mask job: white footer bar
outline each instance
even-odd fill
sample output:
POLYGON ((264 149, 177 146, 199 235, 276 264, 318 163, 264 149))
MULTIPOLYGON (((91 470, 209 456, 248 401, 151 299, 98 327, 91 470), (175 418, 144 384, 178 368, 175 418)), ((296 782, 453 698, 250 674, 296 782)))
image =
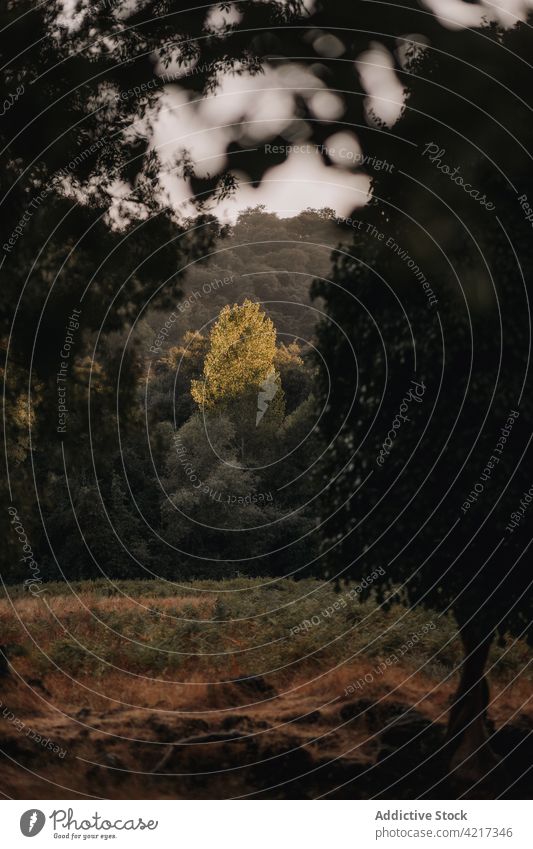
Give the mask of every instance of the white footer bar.
POLYGON ((437 801, 425 802, 384 801, 169 801, 135 800, 75 801, 41 800, 35 801, 2 801, 2 844, 8 848, 23 846, 45 847, 77 844, 99 846, 204 849, 318 849, 367 849, 372 846, 383 848, 434 849, 462 847, 500 847, 504 849, 533 849, 533 828, 530 821, 530 803, 522 801, 437 801))

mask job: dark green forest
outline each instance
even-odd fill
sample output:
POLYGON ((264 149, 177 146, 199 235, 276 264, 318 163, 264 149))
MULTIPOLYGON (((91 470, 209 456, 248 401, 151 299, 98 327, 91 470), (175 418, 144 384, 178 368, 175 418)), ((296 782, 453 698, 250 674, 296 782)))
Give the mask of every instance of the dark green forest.
MULTIPOLYGON (((324 312, 319 299, 311 300, 310 287, 317 274, 328 275, 331 250, 343 235, 333 210, 308 210, 288 220, 259 208, 242 211, 233 226, 223 228, 209 255, 183 272, 183 294, 171 310, 145 310, 129 328, 100 335, 96 356, 83 355, 81 338, 77 342, 77 366, 70 383, 68 408, 55 446, 37 444, 30 458, 39 480, 46 533, 32 538, 45 580, 96 578, 165 578, 176 581, 198 577, 229 578, 241 575, 314 575, 313 560, 319 554, 313 505, 321 451, 317 423, 319 409, 313 390, 321 360, 316 352, 315 325, 324 312), (275 327, 275 355, 272 362, 280 381, 281 408, 274 414, 273 404, 257 427, 254 422, 258 383, 251 376, 253 416, 219 406, 204 415, 191 396, 191 383, 201 378, 211 332, 225 304, 256 302, 275 327), (86 407, 90 383, 90 419, 102 423, 106 438, 100 442, 99 426, 85 437, 86 407), (112 391, 115 368, 120 372, 120 413, 116 412, 117 394, 112 391), (64 457, 75 445, 76 461, 65 473, 64 457), (126 424, 117 437, 111 430, 120 422, 126 424), (285 553, 291 547, 290 564, 285 553)), ((13 564, 5 577, 10 581, 25 580, 26 564, 13 564)))

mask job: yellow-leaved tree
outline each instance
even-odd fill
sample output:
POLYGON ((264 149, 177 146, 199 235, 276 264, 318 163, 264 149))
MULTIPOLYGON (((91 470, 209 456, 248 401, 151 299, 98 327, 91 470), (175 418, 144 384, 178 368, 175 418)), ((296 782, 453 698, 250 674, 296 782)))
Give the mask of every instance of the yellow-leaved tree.
POLYGON ((252 435, 280 425, 284 414, 284 399, 279 373, 275 367, 276 347, 276 329, 259 304, 246 299, 243 304, 224 307, 212 329, 209 338, 209 349, 205 357, 202 379, 191 381, 191 395, 202 411, 207 414, 217 410, 230 416, 236 425, 240 439, 242 456, 244 452, 245 434, 249 434, 246 441, 250 447, 256 440, 252 435))
POLYGON ((202 380, 193 380, 191 384, 191 395, 202 410, 209 410, 221 403, 239 398, 253 388, 258 391, 260 386, 274 370, 274 360, 276 349, 276 331, 272 322, 258 304, 246 299, 243 304, 224 307, 212 329, 209 338, 210 347, 204 361, 202 380))

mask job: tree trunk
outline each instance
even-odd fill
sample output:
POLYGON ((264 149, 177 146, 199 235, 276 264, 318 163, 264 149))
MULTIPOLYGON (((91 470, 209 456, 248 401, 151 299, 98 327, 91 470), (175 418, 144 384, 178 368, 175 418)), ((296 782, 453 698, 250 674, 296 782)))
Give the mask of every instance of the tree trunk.
POLYGON ((490 648, 494 638, 493 632, 481 638, 478 630, 469 626, 464 626, 461 630, 464 654, 460 680, 449 716, 446 740, 450 758, 450 772, 454 778, 470 781, 479 781, 498 764, 499 759, 490 747, 486 719, 489 700, 489 686, 485 676, 485 668, 490 648))
POLYGON ((6 648, 4 645, 0 645, 0 677, 6 677, 10 675, 9 666, 7 659, 6 648))

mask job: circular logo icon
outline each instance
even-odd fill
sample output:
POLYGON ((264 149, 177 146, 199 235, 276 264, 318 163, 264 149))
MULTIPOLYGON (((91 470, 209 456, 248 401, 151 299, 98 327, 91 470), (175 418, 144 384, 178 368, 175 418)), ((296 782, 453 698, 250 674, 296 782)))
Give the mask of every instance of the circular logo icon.
POLYGON ((20 828, 23 835, 28 837, 32 837, 36 835, 41 831, 45 824, 46 820, 45 814, 41 811, 37 809, 30 809, 23 813, 20 819, 20 828))

